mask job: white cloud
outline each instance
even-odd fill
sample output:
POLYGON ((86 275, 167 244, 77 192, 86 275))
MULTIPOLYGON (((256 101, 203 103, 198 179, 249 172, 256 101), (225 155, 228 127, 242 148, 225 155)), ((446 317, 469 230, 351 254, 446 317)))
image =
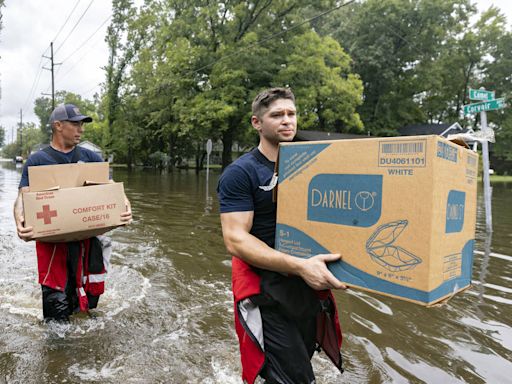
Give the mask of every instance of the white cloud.
MULTIPOLYGON (((107 46, 104 39, 109 21, 77 52, 69 57, 111 14, 111 0, 6 0, 6 6, 2 9, 3 17, 3 29, 0 34, 0 75, 1 87, 0 112, 0 123, 7 131, 7 142, 11 140, 11 128, 16 126, 19 121, 20 109, 23 109, 23 120, 37 123, 37 119, 33 112, 34 101, 42 92, 51 93, 51 81, 50 70, 41 70, 41 66, 49 67, 50 60, 46 59, 41 60, 41 55, 46 52, 48 57, 50 43, 66 20, 74 6, 77 5, 69 20, 54 43, 55 51, 61 45, 86 9, 91 4, 89 8, 76 28, 55 55, 55 63, 63 62, 61 66, 56 67, 55 89, 71 91, 89 99, 100 90, 100 85, 104 80, 104 73, 101 68, 105 66, 108 58, 107 46), (41 74, 33 93, 31 89, 38 74, 41 74)), ((510 26, 512 19, 512 0, 477 0, 478 11, 486 10, 493 4, 499 7, 507 17, 510 26)), ((136 0, 136 4, 141 6, 142 0, 136 0)))
POLYGON ((37 118, 33 112, 34 100, 43 93, 51 93, 51 72, 40 67, 50 68, 50 60, 41 55, 50 56, 49 46, 68 17, 73 8, 77 5, 68 21, 54 42, 54 63, 63 63, 55 68, 55 90, 66 90, 80 94, 86 98, 91 98, 94 93, 100 90, 100 83, 104 81, 104 73, 101 68, 107 64, 108 52, 104 38, 109 21, 108 20, 87 43, 82 46, 85 40, 90 37, 111 14, 111 1, 99 0, 72 1, 58 0, 7 0, 2 12, 3 16, 3 29, 0 35, 0 72, 1 80, 0 123, 7 131, 8 142, 11 138, 12 127, 16 127, 20 116, 20 109, 23 109, 23 122, 30 121, 37 123, 37 118), (39 76, 36 88, 31 92, 34 81, 39 76), (78 51, 70 56, 79 47, 78 51), (77 23, 83 13, 82 19, 77 23))

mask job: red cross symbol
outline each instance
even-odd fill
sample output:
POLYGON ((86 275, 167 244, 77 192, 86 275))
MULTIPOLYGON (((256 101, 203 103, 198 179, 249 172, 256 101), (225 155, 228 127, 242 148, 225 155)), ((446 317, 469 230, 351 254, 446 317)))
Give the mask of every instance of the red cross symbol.
POLYGON ((43 205, 42 210, 43 208, 42 212, 37 212, 37 219, 44 219, 44 224, 51 224, 51 218, 57 216, 57 211, 55 210, 50 210, 50 206, 48 205, 43 205))

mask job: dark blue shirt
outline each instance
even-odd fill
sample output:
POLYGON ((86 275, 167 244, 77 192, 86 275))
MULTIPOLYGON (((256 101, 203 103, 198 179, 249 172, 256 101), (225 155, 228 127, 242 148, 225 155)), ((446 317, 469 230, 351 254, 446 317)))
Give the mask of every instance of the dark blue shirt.
MULTIPOLYGON (((19 188, 29 186, 28 173, 28 167, 32 166, 47 165, 52 165, 59 164, 53 157, 44 151, 40 150, 30 155, 24 165, 22 172, 22 176, 20 181, 19 188)), ((101 162, 104 160, 99 155, 92 151, 82 147, 80 149, 80 157, 78 162, 101 162)), ((74 154, 76 150, 76 147, 71 151, 67 153, 61 152, 51 147, 49 148, 58 156, 63 159, 64 162, 71 163, 74 154)))
POLYGON ((275 162, 269 161, 257 148, 242 156, 226 168, 220 178, 217 190, 220 206, 220 213, 254 211, 253 225, 251 229, 250 233, 273 248, 275 241, 276 211, 276 205, 272 200, 272 190, 266 191, 259 186, 268 186, 274 173, 275 162))
MULTIPOLYGON (((275 243, 276 206, 272 198, 273 194, 272 190, 265 191, 259 186, 269 186, 274 172, 275 163, 268 160, 257 148, 249 153, 242 156, 225 169, 219 180, 217 191, 220 203, 220 213, 254 211, 253 225, 250 233, 274 249, 275 243)), ((256 272, 261 276, 261 287, 264 298, 269 296, 281 305, 281 310, 285 311, 291 317, 303 318, 310 317, 315 318, 320 308, 319 301, 313 290, 298 276, 286 276, 280 273, 253 267, 256 272)))

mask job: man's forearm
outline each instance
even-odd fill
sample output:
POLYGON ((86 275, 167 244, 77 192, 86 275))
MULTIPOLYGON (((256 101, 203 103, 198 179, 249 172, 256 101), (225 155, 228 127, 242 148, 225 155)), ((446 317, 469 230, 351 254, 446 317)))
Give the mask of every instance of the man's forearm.
POLYGON ((232 237, 226 243, 228 246, 228 251, 231 254, 240 258, 249 264, 259 268, 270 270, 283 273, 296 274, 300 274, 302 259, 298 258, 292 256, 276 250, 268 246, 268 245, 251 234, 246 232, 242 232, 232 237))
POLYGON ((22 194, 21 189, 15 201, 13 209, 13 215, 17 226, 20 224, 20 218, 23 217, 23 209, 22 194))

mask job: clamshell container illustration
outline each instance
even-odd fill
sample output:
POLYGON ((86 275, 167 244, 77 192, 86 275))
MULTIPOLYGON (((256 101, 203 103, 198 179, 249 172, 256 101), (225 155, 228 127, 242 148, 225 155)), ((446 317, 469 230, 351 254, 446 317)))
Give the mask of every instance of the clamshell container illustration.
POLYGON ((392 272, 409 270, 413 268, 423 261, 417 256, 397 245, 395 243, 408 224, 408 220, 399 220, 379 226, 368 240, 366 244, 366 249, 372 260, 392 272))

